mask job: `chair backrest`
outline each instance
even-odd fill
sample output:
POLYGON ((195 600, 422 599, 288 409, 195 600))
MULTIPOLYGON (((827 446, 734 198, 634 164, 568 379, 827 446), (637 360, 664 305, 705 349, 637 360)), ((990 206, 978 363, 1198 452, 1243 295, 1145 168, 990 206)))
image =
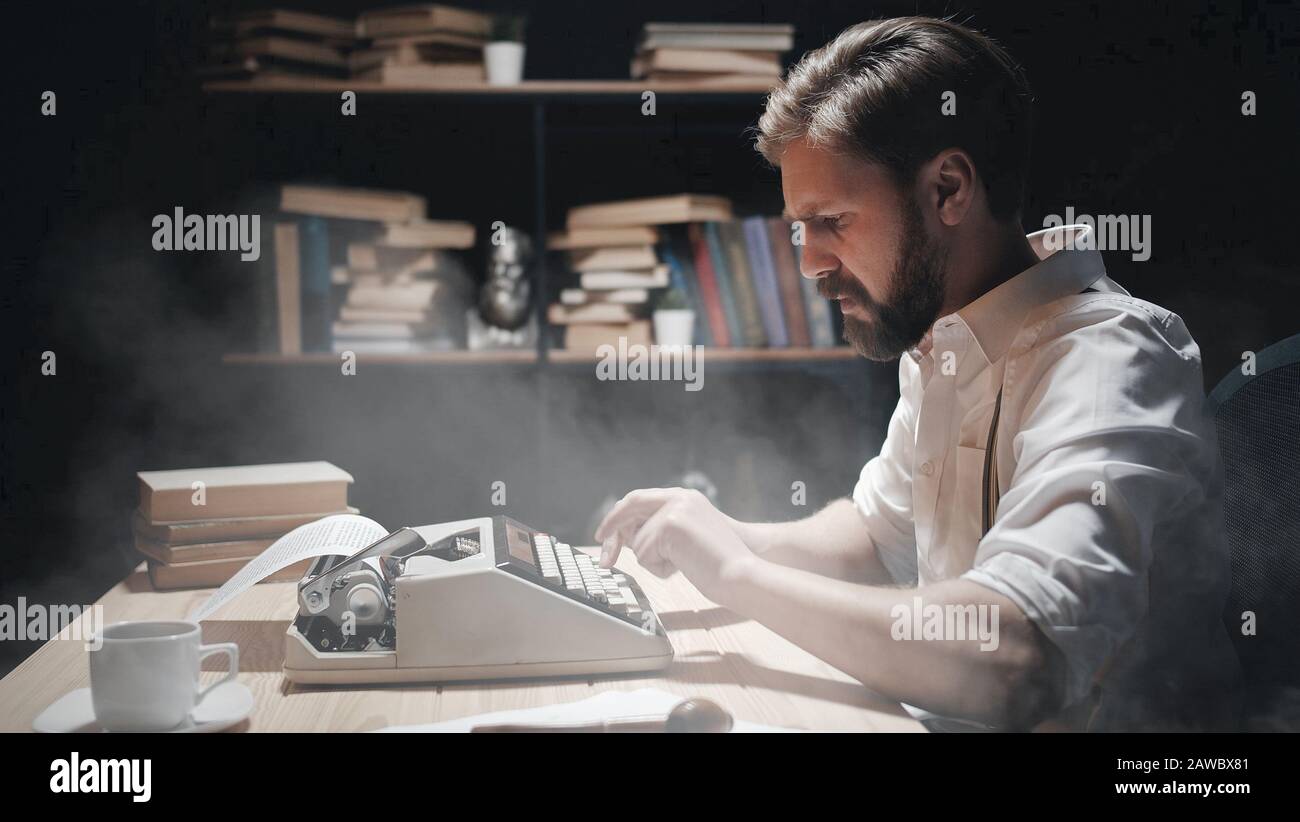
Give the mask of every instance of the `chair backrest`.
POLYGON ((1255 354, 1253 373, 1245 373, 1247 362, 1224 378, 1208 398, 1214 417, 1224 469, 1224 518, 1231 559, 1231 590, 1224 616, 1249 685, 1285 684, 1300 685, 1300 335, 1296 335, 1255 354), (1255 635, 1243 635, 1243 611, 1253 612, 1255 635))

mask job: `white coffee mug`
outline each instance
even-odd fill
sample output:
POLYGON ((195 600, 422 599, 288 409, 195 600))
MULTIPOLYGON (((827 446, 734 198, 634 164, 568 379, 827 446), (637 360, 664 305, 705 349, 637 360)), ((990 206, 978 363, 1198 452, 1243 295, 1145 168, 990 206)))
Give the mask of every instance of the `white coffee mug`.
POLYGON ((103 639, 98 649, 90 651, 89 662, 92 699, 96 720, 101 727, 111 731, 162 731, 177 727, 187 719, 195 706, 212 688, 234 678, 238 671, 238 646, 233 643, 202 645, 200 626, 193 621, 123 621, 106 627, 95 640, 103 639), (227 654, 229 662, 226 676, 201 690, 199 676, 202 659, 217 653, 227 654))

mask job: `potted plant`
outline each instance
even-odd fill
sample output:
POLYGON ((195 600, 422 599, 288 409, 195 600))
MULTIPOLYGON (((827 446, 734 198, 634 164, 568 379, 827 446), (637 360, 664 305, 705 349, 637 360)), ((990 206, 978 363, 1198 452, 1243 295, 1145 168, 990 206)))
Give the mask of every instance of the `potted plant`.
POLYGON ((673 345, 692 346, 695 320, 695 313, 690 307, 685 294, 679 288, 670 288, 665 291, 657 302, 653 315, 655 342, 661 345, 673 345))
POLYGON ((490 40, 484 47, 487 80, 489 85, 500 86, 519 84, 522 80, 525 49, 524 40, 525 17, 513 15, 499 15, 494 18, 491 29, 490 40))

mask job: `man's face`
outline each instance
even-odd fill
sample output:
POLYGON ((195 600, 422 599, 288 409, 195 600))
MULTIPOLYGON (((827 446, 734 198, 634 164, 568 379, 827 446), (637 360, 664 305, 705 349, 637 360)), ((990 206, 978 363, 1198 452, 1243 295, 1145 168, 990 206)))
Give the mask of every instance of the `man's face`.
POLYGON ((946 254, 928 234, 920 210, 910 192, 902 192, 884 168, 854 157, 795 142, 786 149, 780 161, 787 216, 804 222, 804 243, 801 256, 802 275, 817 280, 818 293, 837 302, 844 317, 845 337, 864 357, 881 361, 894 359, 917 344, 935 321, 944 302, 946 254))

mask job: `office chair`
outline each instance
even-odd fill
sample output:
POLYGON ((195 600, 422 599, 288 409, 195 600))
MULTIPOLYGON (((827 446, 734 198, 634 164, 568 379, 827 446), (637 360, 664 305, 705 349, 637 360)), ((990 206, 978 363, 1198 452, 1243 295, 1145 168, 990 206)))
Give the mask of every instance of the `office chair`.
POLYGON ((1300 565, 1300 333, 1258 352, 1253 376, 1236 368, 1217 385, 1208 400, 1217 430, 1224 471, 1224 519, 1231 560, 1231 588, 1223 617, 1240 659, 1247 689, 1245 707, 1249 724, 1258 725, 1251 717, 1263 717, 1265 725, 1279 721, 1294 728, 1300 717, 1300 565), (1255 636, 1242 635, 1242 613, 1250 610, 1256 615, 1255 636))

